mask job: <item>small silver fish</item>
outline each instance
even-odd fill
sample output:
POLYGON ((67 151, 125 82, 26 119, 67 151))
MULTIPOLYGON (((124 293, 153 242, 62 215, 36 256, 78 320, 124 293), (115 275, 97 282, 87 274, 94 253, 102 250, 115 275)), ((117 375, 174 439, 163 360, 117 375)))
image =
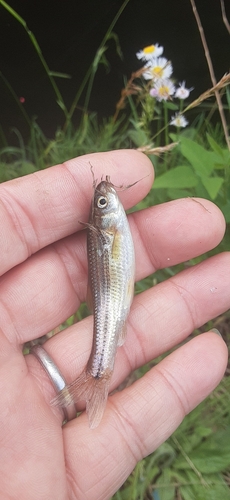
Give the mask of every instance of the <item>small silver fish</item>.
POLYGON ((60 392, 54 400, 54 404, 65 406, 73 401, 85 400, 90 429, 98 426, 102 418, 107 400, 110 381, 113 370, 117 347, 124 343, 126 335, 126 322, 133 298, 134 288, 135 261, 133 241, 126 214, 122 204, 119 199, 114 186, 110 181, 110 177, 106 175, 106 180, 102 180, 97 186, 95 179, 93 183, 94 191, 89 220, 87 224, 87 248, 88 258, 90 299, 94 315, 94 329, 92 350, 86 368, 78 378, 60 392))

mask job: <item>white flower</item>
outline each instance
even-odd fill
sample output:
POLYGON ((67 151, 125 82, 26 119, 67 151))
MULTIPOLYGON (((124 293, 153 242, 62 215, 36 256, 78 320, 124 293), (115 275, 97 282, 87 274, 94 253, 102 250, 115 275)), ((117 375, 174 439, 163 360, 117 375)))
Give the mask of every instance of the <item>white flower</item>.
POLYGON ((175 91, 175 87, 170 79, 167 79, 163 80, 159 80, 155 82, 154 87, 150 90, 150 94, 151 96, 156 98, 158 101, 167 100, 173 95, 175 91))
POLYGON ((172 118, 170 122, 171 125, 175 125, 177 127, 183 127, 183 128, 187 126, 189 122, 188 122, 184 116, 178 113, 177 112, 172 118))
POLYGON ((146 61, 151 60, 160 56, 163 52, 163 47, 158 44, 154 44, 156 45, 152 45, 144 47, 143 49, 136 53, 137 58, 146 61))
POLYGON ((148 62, 145 67, 146 67, 146 71, 143 73, 143 77, 147 80, 153 79, 155 81, 159 79, 161 79, 170 78, 171 74, 172 74, 173 70, 171 62, 166 59, 166 58, 161 57, 148 62))
POLYGON ((180 99, 186 99, 190 94, 190 93, 193 89, 193 87, 189 89, 188 90, 185 86, 185 82, 184 80, 181 84, 180 82, 178 89, 176 90, 175 97, 179 98, 180 99))

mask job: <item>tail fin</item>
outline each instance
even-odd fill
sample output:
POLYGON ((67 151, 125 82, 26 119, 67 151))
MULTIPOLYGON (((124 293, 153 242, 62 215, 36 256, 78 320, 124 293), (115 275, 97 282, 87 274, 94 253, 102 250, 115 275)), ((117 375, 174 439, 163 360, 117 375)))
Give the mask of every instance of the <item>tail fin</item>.
POLYGON ((111 376, 110 372, 99 378, 94 377, 85 370, 76 380, 61 390, 55 398, 51 402, 52 405, 65 407, 73 402, 77 402, 81 400, 86 400, 86 410, 88 417, 90 429, 96 428, 99 424, 102 418, 105 409, 108 396, 109 385, 111 376))

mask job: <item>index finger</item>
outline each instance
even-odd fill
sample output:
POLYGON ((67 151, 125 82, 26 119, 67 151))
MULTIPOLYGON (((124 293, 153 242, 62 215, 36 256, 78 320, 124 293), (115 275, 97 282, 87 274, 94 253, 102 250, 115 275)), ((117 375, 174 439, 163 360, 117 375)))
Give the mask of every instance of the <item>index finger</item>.
POLYGON ((128 185, 141 178, 143 180, 128 190, 123 191, 119 194, 126 209, 140 201, 148 192, 151 187, 153 179, 153 166, 146 156, 139 152, 131 150, 120 150, 111 152, 91 154, 76 158, 65 163, 4 183, 0 187, 0 224, 1 228, 0 241, 0 275, 25 260, 40 249, 83 228, 78 221, 87 221, 92 194, 92 174, 90 170, 90 163, 93 167, 95 178, 100 179, 102 175, 110 175, 113 183, 128 185))

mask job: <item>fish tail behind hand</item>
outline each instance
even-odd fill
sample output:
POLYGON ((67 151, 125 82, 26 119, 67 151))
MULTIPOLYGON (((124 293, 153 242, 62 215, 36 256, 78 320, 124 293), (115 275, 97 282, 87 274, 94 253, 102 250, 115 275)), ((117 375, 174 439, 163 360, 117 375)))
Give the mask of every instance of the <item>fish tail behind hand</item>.
POLYGON ((99 424, 102 418, 105 408, 108 396, 111 373, 105 373, 99 377, 95 377, 85 370, 77 379, 60 391, 56 397, 50 402, 54 406, 58 406, 65 407, 69 405, 73 402, 77 403, 82 400, 86 400, 86 410, 88 417, 90 429, 96 428, 99 424))

